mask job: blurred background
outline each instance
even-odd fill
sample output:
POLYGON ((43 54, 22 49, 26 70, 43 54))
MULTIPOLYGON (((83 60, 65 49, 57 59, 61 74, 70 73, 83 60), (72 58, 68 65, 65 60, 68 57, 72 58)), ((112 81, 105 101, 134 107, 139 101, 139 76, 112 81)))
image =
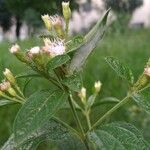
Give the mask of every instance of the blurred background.
MULTIPOLYGON (((109 28, 103 40, 94 51, 88 60, 84 68, 83 74, 84 86, 87 87, 89 93, 92 92, 91 88, 96 80, 100 80, 103 84, 102 90, 97 99, 97 101, 105 97, 116 97, 120 99, 124 97, 127 89, 127 85, 125 81, 118 78, 115 74, 109 67, 103 59, 107 56, 113 56, 118 58, 123 62, 128 64, 133 71, 136 78, 143 70, 145 64, 150 56, 150 0, 71 0, 70 2, 72 10, 72 17, 70 23, 70 35, 72 36, 76 34, 85 34, 96 22, 100 18, 101 18, 106 10, 111 6, 111 12, 108 19, 109 28)), ((27 70, 28 68, 22 64, 10 54, 8 50, 12 44, 16 42, 21 45, 22 49, 26 50, 34 46, 41 44, 39 36, 40 35, 47 32, 44 28, 43 24, 41 20, 41 15, 46 14, 57 14, 61 15, 61 0, 0 0, 0 79, 3 79, 2 72, 6 67, 12 69, 15 74, 17 74, 27 70)), ((123 120, 134 124, 137 128, 141 129, 146 139, 150 141, 150 117, 134 103, 130 103, 113 114, 108 121, 118 120, 119 121, 123 120)), ((4 143, 12 132, 12 127, 13 121, 17 112, 21 105, 10 105, 8 106, 4 106, 0 108, 0 146, 4 143)), ((29 95, 36 90, 39 89, 50 87, 49 83, 42 79, 36 79, 31 81, 26 90, 27 95, 29 95)), ((111 104, 110 106, 103 105, 100 107, 94 109, 92 117, 92 122, 93 122, 111 107, 115 104, 111 104)), ((68 115, 66 119, 71 125, 73 123, 67 112, 63 111, 68 115)), ((23 84, 27 81, 20 81, 20 84, 23 84)), ((38 149, 43 149, 42 146, 38 149)))

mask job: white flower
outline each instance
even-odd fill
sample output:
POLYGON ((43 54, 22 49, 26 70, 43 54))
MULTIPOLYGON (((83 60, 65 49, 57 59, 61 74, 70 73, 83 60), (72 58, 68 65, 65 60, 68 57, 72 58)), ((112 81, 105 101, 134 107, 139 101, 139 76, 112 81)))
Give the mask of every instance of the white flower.
POLYGON ((100 81, 96 81, 98 82, 95 82, 94 87, 96 92, 98 93, 100 90, 102 85, 100 81))
POLYGON ((10 49, 11 54, 12 53, 16 53, 20 50, 20 46, 17 44, 13 45, 10 49))
POLYGON ((29 52, 32 54, 38 54, 40 51, 40 47, 36 46, 38 47, 35 47, 31 48, 29 52))
POLYGON ((40 52, 40 47, 37 46, 32 48, 28 51, 28 54, 29 58, 33 58, 32 57, 39 54, 40 52))
POLYGON ((63 55, 65 52, 65 45, 63 41, 64 40, 58 39, 53 40, 55 41, 50 41, 50 39, 46 39, 48 38, 44 39, 45 47, 44 45, 43 50, 49 53, 50 55, 50 56, 54 57, 58 55, 63 55))
POLYGON ((150 67, 148 67, 144 69, 144 74, 150 77, 150 67))

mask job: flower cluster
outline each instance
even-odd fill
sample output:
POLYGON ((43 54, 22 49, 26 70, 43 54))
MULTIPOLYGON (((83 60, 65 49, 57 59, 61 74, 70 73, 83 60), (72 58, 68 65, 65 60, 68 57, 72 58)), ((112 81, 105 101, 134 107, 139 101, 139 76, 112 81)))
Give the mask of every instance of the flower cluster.
POLYGON ((22 52, 20 46, 16 44, 14 45, 10 48, 10 52, 16 56, 19 60, 25 63, 31 67, 40 69, 40 72, 44 68, 49 60, 59 55, 61 55, 65 54, 66 50, 66 44, 67 40, 66 40, 68 32, 68 28, 69 28, 68 24, 69 24, 68 22, 71 16, 71 11, 69 7, 69 2, 64 2, 62 3, 62 7, 64 18, 65 23, 66 21, 66 28, 64 31, 63 22, 63 18, 57 15, 51 16, 47 15, 49 14, 43 15, 41 17, 48 31, 50 32, 51 38, 43 38, 44 43, 45 44, 41 46, 37 46, 33 47, 26 52, 24 54, 23 50, 22 52), (34 64, 35 66, 32 65, 34 64))

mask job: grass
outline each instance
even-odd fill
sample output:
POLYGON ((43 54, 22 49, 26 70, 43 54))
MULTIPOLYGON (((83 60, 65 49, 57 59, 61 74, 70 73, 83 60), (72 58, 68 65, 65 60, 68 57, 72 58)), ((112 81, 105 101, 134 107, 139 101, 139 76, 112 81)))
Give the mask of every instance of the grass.
MULTIPOLYGON (((137 30, 133 31, 126 31, 123 35, 117 34, 107 34, 99 47, 95 49, 93 53, 88 60, 84 68, 83 75, 84 86, 87 87, 88 91, 91 92, 91 88, 96 80, 100 80, 103 84, 102 90, 97 100, 103 97, 110 97, 110 96, 114 97, 123 98, 126 93, 127 85, 125 81, 118 78, 115 74, 106 63, 104 59, 107 56, 113 56, 119 58, 123 62, 128 64, 134 72, 135 78, 137 78, 139 74, 143 71, 144 66, 146 62, 150 56, 150 41, 149 43, 150 30, 137 30)), ((13 121, 18 110, 19 106, 15 106, 5 106, 0 108, 0 146, 5 140, 6 142, 7 137, 11 134, 13 121)), ((12 45, 5 42, 0 44, 0 73, 2 76, 2 72, 5 67, 12 69, 15 74, 21 73, 24 69, 25 72, 28 69, 24 65, 19 62, 16 58, 9 54, 8 48, 12 45)), ((37 89, 41 89, 46 86, 47 87, 49 86, 47 82, 42 80, 37 80, 37 79, 31 83, 28 89, 27 93, 31 93, 37 89)), ((40 42, 37 40, 29 40, 19 42, 23 49, 27 49, 38 44, 40 42)), ((127 114, 122 114, 118 118, 125 118, 127 114)), ((135 119, 135 123, 138 122, 138 119, 135 119)), ((105 107, 101 109, 105 112, 105 107)), ((0 78, 3 79, 1 75, 0 78)), ((144 117, 146 116, 144 113, 144 117)), ((147 130, 147 125, 146 128, 147 130)), ((117 114, 116 117, 117 118, 117 114)))

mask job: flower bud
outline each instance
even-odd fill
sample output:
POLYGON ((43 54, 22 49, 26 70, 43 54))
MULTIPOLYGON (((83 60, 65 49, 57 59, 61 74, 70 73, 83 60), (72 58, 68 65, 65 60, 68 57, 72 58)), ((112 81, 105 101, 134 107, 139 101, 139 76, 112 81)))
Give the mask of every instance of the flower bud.
POLYGON ((102 85, 100 81, 96 81, 98 82, 95 82, 94 87, 95 88, 95 92, 98 93, 100 90, 102 85))
POLYGON ((46 15, 41 16, 42 20, 43 20, 45 25, 49 32, 50 30, 51 32, 52 26, 52 25, 49 15, 48 14, 46 15))
POLYGON ((38 56, 40 53, 40 47, 36 46, 36 47, 31 48, 28 53, 29 58, 33 58, 34 56, 38 56))
POLYGON ((150 77, 150 67, 148 67, 144 69, 144 74, 150 77))
POLYGON ((4 72, 3 73, 6 78, 11 84, 15 84, 16 82, 15 78, 11 71, 10 70, 6 68, 4 72))
POLYGON ((86 88, 82 87, 80 93, 79 91, 79 96, 81 100, 83 103, 84 105, 86 102, 86 88))
POLYGON ((18 53, 20 50, 20 46, 17 44, 14 45, 10 48, 10 52, 13 54, 18 53))
POLYGON ((11 87, 10 82, 6 81, 2 81, 4 82, 0 83, 0 90, 3 92, 5 92, 11 87))
POLYGON ((50 16, 51 21, 54 28, 59 38, 64 38, 63 24, 62 21, 61 17, 57 15, 53 15, 55 16, 50 16))
POLYGON ((2 95, 3 93, 4 92, 8 92, 11 96, 15 97, 17 95, 15 91, 11 86, 11 85, 9 81, 3 81, 0 85, 0 90, 2 95))
POLYGON ((10 51, 10 53, 14 54, 19 60, 23 62, 28 64, 29 62, 29 60, 27 56, 22 52, 21 51, 20 46, 16 44, 12 46, 9 51, 10 51))
POLYGON ((8 90, 8 92, 11 96, 16 97, 17 95, 15 91, 11 86, 10 88, 8 88, 7 92, 8 90))
POLYGON ((71 10, 69 6, 69 2, 62 2, 62 5, 63 15, 65 19, 65 20, 69 20, 71 17, 71 10))

